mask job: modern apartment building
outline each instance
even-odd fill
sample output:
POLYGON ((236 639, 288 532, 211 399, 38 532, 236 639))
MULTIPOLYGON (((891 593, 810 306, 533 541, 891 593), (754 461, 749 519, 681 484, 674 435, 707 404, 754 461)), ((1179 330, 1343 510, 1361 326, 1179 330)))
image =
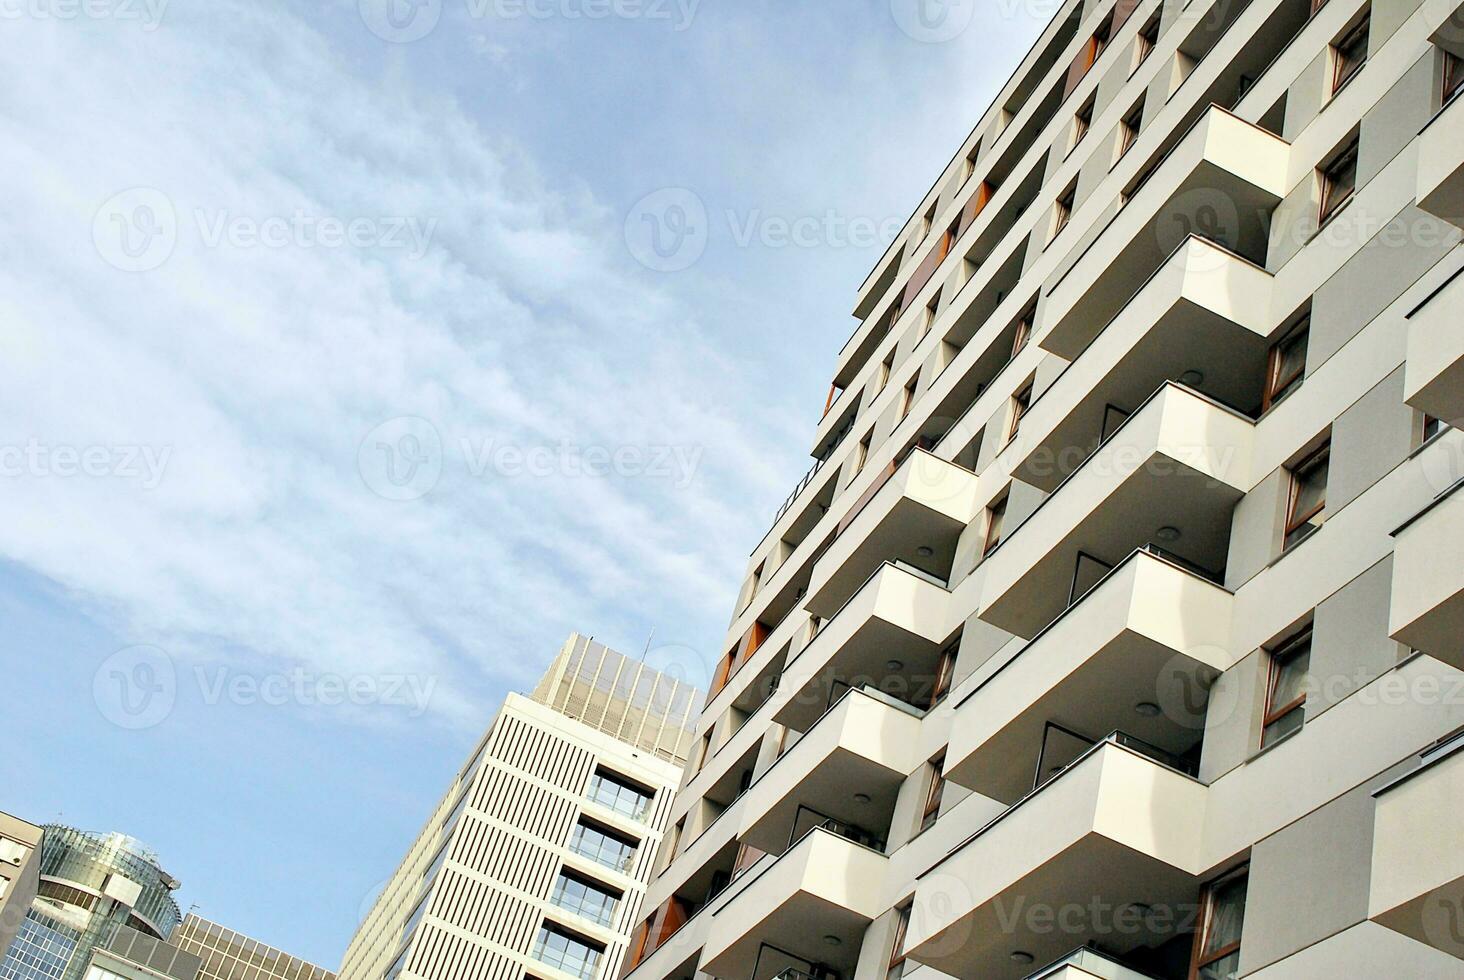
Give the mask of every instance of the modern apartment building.
POLYGON ((7 949, 14 940, 36 894, 39 883, 39 870, 43 832, 41 827, 0 811, 0 955, 7 949))
POLYGON ((252 938, 190 913, 174 931, 169 941, 179 949, 199 958, 200 966, 197 972, 197 980, 336 980, 333 973, 252 938))
POLYGON ((135 839, 118 833, 93 833, 50 823, 44 826, 37 892, 10 947, 0 962, 0 977, 4 980, 82 980, 90 966, 93 952, 111 942, 124 927, 159 940, 166 940, 182 917, 173 896, 180 883, 162 869, 158 856, 135 839))
POLYGON ((105 944, 92 949, 84 980, 197 980, 201 966, 200 958, 149 934, 124 926, 119 926, 105 944))
MULTIPOLYGON (((1464 247, 1464 10, 1458 0, 1066 0, 857 294, 857 328, 837 358, 833 391, 813 439, 814 465, 754 549, 626 966, 629 980, 847 980, 1059 978, 1460 978, 1464 973, 1464 465, 1464 247)), ((1001 17, 1012 5, 988 4, 975 17, 1001 17)))
POLYGON ((670 808, 672 794, 692 745, 691 727, 701 692, 585 637, 573 634, 530 697, 511 694, 372 907, 344 956, 341 980, 591 980, 617 975, 670 808))

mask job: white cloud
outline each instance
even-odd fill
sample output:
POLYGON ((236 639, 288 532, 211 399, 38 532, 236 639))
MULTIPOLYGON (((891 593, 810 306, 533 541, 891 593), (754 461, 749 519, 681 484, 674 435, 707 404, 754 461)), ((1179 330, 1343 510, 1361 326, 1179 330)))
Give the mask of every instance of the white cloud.
POLYGON ((629 266, 617 215, 579 190, 548 187, 522 153, 480 131, 452 100, 358 78, 336 49, 291 15, 231 0, 169 10, 162 28, 26 21, 6 25, 13 49, 0 110, 0 164, 10 185, 0 210, 5 257, 0 267, 0 448, 39 446, 45 452, 138 446, 169 455, 162 481, 153 490, 123 475, 59 476, 23 459, 21 473, 0 478, 0 554, 54 579, 139 641, 159 642, 181 656, 347 671, 414 671, 443 676, 435 709, 446 718, 467 718, 485 678, 522 684, 557 631, 680 616, 685 624, 719 621, 761 516, 746 502, 775 500, 783 488, 756 449, 767 421, 718 415, 713 392, 746 388, 735 362, 660 283, 629 266), (700 462, 689 488, 669 478, 475 477, 458 447, 679 447, 700 462), (401 415, 430 419, 445 445, 442 480, 420 501, 392 502, 370 493, 357 470, 357 447, 377 425, 401 415), (92 240, 98 209, 119 192, 138 186, 159 193, 177 218, 176 246, 156 270, 129 273, 106 264, 92 240), (405 218, 431 229, 430 249, 311 245, 326 219, 361 220, 376 237, 405 218), (252 245, 248 229, 283 234, 284 247, 252 245))

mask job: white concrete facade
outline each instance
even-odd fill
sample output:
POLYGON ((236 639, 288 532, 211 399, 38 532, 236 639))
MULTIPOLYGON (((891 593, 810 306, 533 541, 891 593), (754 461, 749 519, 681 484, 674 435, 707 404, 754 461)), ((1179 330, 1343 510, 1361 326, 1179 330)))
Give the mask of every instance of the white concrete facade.
POLYGON ((930 980, 1464 977, 1464 877, 1456 815, 1464 799, 1464 442, 1464 380, 1464 3, 1452 0, 1067 0, 856 295, 857 329, 835 361, 833 397, 813 436, 814 467, 752 553, 725 644, 623 974, 629 980, 930 980))

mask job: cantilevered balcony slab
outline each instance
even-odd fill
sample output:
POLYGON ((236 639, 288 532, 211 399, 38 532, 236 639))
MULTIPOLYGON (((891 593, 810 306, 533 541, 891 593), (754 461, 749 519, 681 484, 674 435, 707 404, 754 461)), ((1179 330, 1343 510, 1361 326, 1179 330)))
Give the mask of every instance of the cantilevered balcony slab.
POLYGON ((1165 380, 1186 378, 1189 385, 1229 405, 1259 406, 1267 356, 1273 277, 1263 269, 1205 239, 1191 236, 1170 256, 1156 275, 1127 303, 1117 317, 1033 404, 1013 450, 1020 455, 1013 463, 1017 478, 1051 492, 1097 444, 1107 424, 1140 406, 1165 380))
POLYGON ((740 840, 767 853, 780 853, 801 825, 800 815, 811 812, 883 837, 886 832, 901 783, 924 760, 917 758, 921 713, 885 695, 852 688, 759 778, 748 793, 749 807, 745 812, 740 840))
POLYGON ((1249 418, 1181 386, 1167 383, 1140 408, 987 558, 980 618, 1019 636, 1032 638, 1070 605, 1080 556, 1114 565, 1138 547, 1158 541, 1178 559, 1218 574, 1225 564, 1233 506, 1249 488, 1254 425, 1249 418))
POLYGON ((1464 427, 1464 317, 1459 314, 1464 305, 1464 276, 1458 276, 1447 284, 1410 315, 1408 323, 1407 357, 1404 381, 1404 397, 1408 404, 1430 416, 1441 419, 1457 427, 1464 427))
POLYGON ((1464 482, 1447 491, 1396 532, 1389 631, 1394 639, 1460 669, 1464 669, 1464 482))
POLYGON ((884 561, 902 560, 941 578, 948 576, 960 534, 970 520, 976 505, 978 477, 970 471, 919 449, 911 453, 879 488, 860 506, 813 569, 806 608, 815 615, 830 618, 884 561))
POLYGON ((773 720, 801 732, 808 730, 845 688, 871 686, 896 695, 917 693, 890 687, 892 681, 913 685, 923 678, 933 677, 942 642, 950 631, 948 620, 949 591, 917 572, 897 564, 882 564, 848 602, 786 666, 774 698, 773 720))
POLYGON ((1464 826, 1460 820, 1460 807, 1464 797, 1464 738, 1425 754, 1421 767, 1377 793, 1368 915, 1375 922, 1464 960, 1464 826))
POLYGON ((1207 792, 1202 784, 1112 740, 1106 740, 964 843, 919 880, 907 943, 908 956, 952 976, 1015 980, 1030 973, 1030 962, 1053 962, 1077 944, 1098 940, 1116 953, 1165 943, 1186 927, 1200 888, 1202 838, 1207 792), (1027 966, 1012 959, 1016 952, 1028 954, 1027 966))
POLYGON ((1121 729, 1178 756, 1190 751, 1203 734, 1209 686, 1235 662, 1229 648, 1233 596, 1223 588, 1148 552, 1137 552, 1015 656, 982 666, 972 678, 975 685, 957 706, 947 758, 947 777, 994 799, 1011 804, 1032 790, 1048 721, 1093 738, 1121 729))
POLYGON ((1052 326, 1041 339, 1042 347, 1073 360, 1156 271, 1186 236, 1197 232, 1244 256, 1264 256, 1270 215, 1286 193, 1289 143, 1219 108, 1211 106, 1109 225, 1050 289, 1045 316, 1052 326))
POLYGON ((765 857, 735 881, 712 905, 713 916, 702 958, 701 971, 719 977, 753 977, 760 946, 766 944, 812 961, 821 961, 851 977, 865 928, 888 908, 883 893, 888 859, 882 854, 825 830, 815 829, 780 857, 765 857), (840 939, 838 946, 825 941, 826 935, 840 939))
POLYGON ((1421 209, 1456 225, 1464 226, 1464 99, 1456 98, 1437 115, 1422 132, 1418 141, 1417 202, 1421 209))

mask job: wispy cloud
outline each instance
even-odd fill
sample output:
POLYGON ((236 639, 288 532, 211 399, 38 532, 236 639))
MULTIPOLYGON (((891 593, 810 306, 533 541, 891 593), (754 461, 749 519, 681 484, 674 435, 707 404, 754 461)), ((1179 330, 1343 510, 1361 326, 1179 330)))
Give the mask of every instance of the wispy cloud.
POLYGON ((765 421, 719 413, 707 392, 744 386, 737 363, 664 283, 634 266, 620 239, 623 216, 578 189, 549 186, 523 152, 479 129, 452 99, 361 79, 333 46, 287 12, 217 0, 171 8, 159 29, 27 20, 6 26, 13 46, 0 97, 0 162, 10 186, 0 205, 1 445, 45 453, 49 471, 31 461, 0 479, 0 553, 49 577, 135 636, 190 659, 227 659, 348 672, 411 671, 443 677, 433 707, 440 717, 482 719, 471 694, 487 681, 525 682, 548 632, 666 614, 719 619, 760 513, 746 502, 776 500, 781 480, 756 449, 765 421), (154 484, 100 467, 55 467, 123 447, 165 461, 154 484), (424 451, 438 473, 420 495, 402 470, 424 451), (414 430, 400 418, 424 419, 436 441, 401 441, 414 430))

